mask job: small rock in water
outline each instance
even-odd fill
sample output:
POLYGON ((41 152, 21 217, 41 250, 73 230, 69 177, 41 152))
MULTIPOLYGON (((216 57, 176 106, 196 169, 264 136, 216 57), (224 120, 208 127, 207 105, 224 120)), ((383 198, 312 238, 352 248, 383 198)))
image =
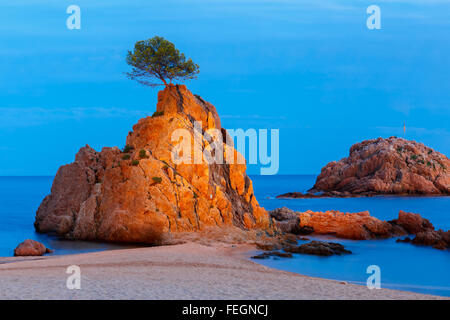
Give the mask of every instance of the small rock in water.
POLYGON ((41 256, 45 254, 46 253, 51 253, 54 251, 50 249, 45 247, 46 246, 41 243, 34 240, 28 239, 18 245, 14 251, 14 256, 41 256))
POLYGON ((294 247, 288 247, 284 249, 286 252, 293 253, 307 254, 325 256, 348 254, 352 252, 345 249, 343 245, 337 243, 320 241, 311 241, 311 242, 294 247))
POLYGON ((261 254, 250 257, 253 259, 266 259, 272 256, 276 257, 287 258, 292 258, 292 254, 290 253, 281 252, 277 251, 272 251, 268 252, 265 252, 261 254))

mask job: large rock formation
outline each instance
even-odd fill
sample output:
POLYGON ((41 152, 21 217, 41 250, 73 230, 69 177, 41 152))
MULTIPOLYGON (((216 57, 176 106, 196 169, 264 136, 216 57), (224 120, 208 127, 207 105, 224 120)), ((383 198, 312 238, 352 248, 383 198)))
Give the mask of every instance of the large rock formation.
POLYGON ((323 192, 327 195, 334 196, 393 194, 440 195, 450 195, 450 160, 444 155, 420 143, 399 138, 393 137, 386 139, 368 140, 351 146, 349 157, 329 163, 323 168, 310 193, 323 192))
POLYGON ((194 95, 182 85, 171 86, 158 93, 157 111, 153 116, 139 120, 126 139, 126 146, 122 152, 116 147, 111 148, 105 147, 99 153, 88 146, 81 148, 75 158, 75 162, 61 167, 56 174, 50 194, 43 200, 36 214, 35 229, 40 232, 53 232, 70 239, 152 243, 158 242, 163 233, 200 230, 207 226, 221 226, 232 225, 245 229, 271 229, 271 221, 266 211, 260 207, 253 193, 252 182, 245 173, 247 165, 238 163, 237 158, 242 157, 231 145, 223 144, 224 160, 228 154, 234 155, 235 164, 209 164, 204 161, 199 164, 175 164, 172 155, 174 149, 182 140, 172 141, 172 133, 178 129, 186 129, 192 138, 192 160, 195 156, 194 150, 212 150, 211 143, 216 140, 205 134, 206 130, 215 129, 222 133, 224 141, 227 133, 221 126, 219 117, 213 105, 194 95), (200 128, 194 128, 194 121, 201 121, 200 128), (194 140, 194 131, 201 139, 194 140))

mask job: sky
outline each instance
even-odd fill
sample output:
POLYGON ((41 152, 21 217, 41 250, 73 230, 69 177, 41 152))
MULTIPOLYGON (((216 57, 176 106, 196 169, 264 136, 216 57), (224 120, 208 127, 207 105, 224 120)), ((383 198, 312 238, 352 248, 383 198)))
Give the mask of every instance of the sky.
MULTIPOLYGON (((0 3, 0 175, 54 175, 60 165, 72 162, 78 149, 87 144, 100 151, 103 146, 123 146, 127 135, 139 118, 152 114, 156 108, 157 89, 146 87, 127 79, 124 73, 129 70, 124 57, 137 41, 160 35, 171 41, 200 67, 199 78, 187 83, 188 88, 216 106, 225 129, 279 129, 280 145, 279 174, 318 174, 327 163, 347 156, 352 144, 368 139, 403 135, 403 125, 406 121, 406 138, 421 142, 449 156, 450 152, 450 1, 428 0, 263 0, 126 0, 20 0, 0 3), (66 28, 67 7, 73 3, 81 8, 81 30, 70 30, 66 28), (374 4, 381 8, 381 30, 370 30, 366 27, 367 7, 374 4)), ((249 166, 249 173, 259 173, 258 165, 249 166)))

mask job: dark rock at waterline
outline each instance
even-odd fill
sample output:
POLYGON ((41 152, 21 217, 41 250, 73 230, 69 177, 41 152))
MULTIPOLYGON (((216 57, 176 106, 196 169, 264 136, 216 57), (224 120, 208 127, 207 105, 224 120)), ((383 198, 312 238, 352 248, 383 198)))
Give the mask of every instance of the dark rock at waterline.
MULTIPOLYGON (((344 248, 344 246, 338 243, 331 242, 317 241, 311 241, 311 242, 297 246, 297 245, 288 244, 283 246, 282 249, 286 252, 274 251, 268 251, 252 257, 254 259, 266 259, 272 256, 276 257, 287 258, 292 258, 292 253, 301 254, 306 254, 324 256, 338 255, 347 254, 351 254, 352 252, 344 248)), ((273 246, 268 246, 263 249, 271 249, 275 248, 279 249, 279 247, 273 246)), ((262 249, 264 247, 257 246, 262 249)))
POLYGON ((304 226, 299 228, 299 233, 297 234, 302 235, 306 235, 314 233, 314 228, 311 226, 304 226))
POLYGON ((400 239, 400 238, 395 241, 398 243, 411 243, 412 239, 411 241, 411 238, 407 237, 403 239, 400 239))
POLYGON ((286 207, 281 207, 283 208, 277 208, 269 212, 270 216, 275 219, 275 220, 280 222, 285 221, 293 220, 297 218, 298 217, 296 213, 292 210, 286 207))
POLYGON ((436 249, 445 250, 450 247, 450 230, 446 232, 442 230, 435 231, 437 230, 427 230, 422 232, 417 233, 415 237, 412 241, 413 244, 431 246, 436 249))
POLYGON ((281 249, 282 247, 280 243, 274 242, 276 243, 256 243, 256 247, 260 250, 267 251, 272 251, 281 249))
POLYGON ((412 240, 409 237, 402 240, 398 239, 397 242, 409 242, 413 244, 431 246, 436 249, 444 250, 450 247, 450 231, 436 230, 430 221, 422 217, 418 214, 404 212, 400 211, 398 219, 393 220, 388 223, 402 227, 408 234, 416 235, 412 240))
POLYGON ((253 259, 266 259, 272 256, 286 258, 292 258, 292 254, 290 253, 281 252, 277 251, 269 251, 250 257, 253 259))
POLYGON ((300 218, 295 212, 290 209, 286 207, 278 208, 269 212, 271 218, 275 219, 275 224, 278 230, 284 233, 289 233, 297 235, 305 235, 310 234, 314 232, 313 228, 309 226, 301 226, 300 218))
POLYGON ((349 254, 353 253, 350 251, 345 249, 343 245, 337 243, 320 241, 311 241, 311 242, 297 246, 290 247, 284 248, 285 251, 291 253, 309 254, 312 255, 327 256, 336 255, 349 254))
POLYGON ((300 199, 321 198, 327 198, 331 197, 344 198, 350 197, 365 196, 372 196, 377 194, 371 193, 367 193, 356 195, 352 195, 351 193, 347 192, 329 191, 331 192, 309 192, 305 193, 297 192, 290 192, 286 193, 276 196, 276 198, 283 199, 283 198, 294 199, 300 199))

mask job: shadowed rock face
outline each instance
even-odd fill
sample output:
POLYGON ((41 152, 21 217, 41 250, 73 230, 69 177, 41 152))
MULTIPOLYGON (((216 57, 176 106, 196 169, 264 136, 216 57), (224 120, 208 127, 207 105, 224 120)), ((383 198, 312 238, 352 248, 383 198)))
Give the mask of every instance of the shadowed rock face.
POLYGON ((444 250, 450 247, 450 230, 446 231, 440 230, 435 230, 433 224, 428 220, 423 218, 418 214, 411 213, 400 211, 398 219, 390 221, 390 223, 399 226, 404 229, 408 234, 416 235, 412 240, 408 237, 403 240, 398 239, 398 242, 410 242, 414 244, 431 246, 434 248, 444 250))
POLYGON ((450 195, 450 160, 444 155, 420 143, 399 138, 392 137, 387 139, 368 140, 351 146, 349 157, 336 162, 331 162, 324 167, 319 175, 313 188, 309 191, 310 193, 321 192, 331 195, 337 196, 341 195, 346 196, 350 195, 399 194, 434 195, 450 195))
MULTIPOLYGON (((106 241, 156 243, 161 235, 170 232, 195 231, 207 226, 233 225, 245 229, 272 229, 271 222, 266 211, 260 207, 254 196, 252 182, 246 174, 246 164, 175 164, 172 159, 173 146, 179 144, 181 140, 172 141, 172 133, 178 129, 187 129, 192 139, 192 147, 202 151, 211 145, 202 135, 198 144, 193 141, 194 121, 202 121, 201 134, 210 129, 220 130, 225 138, 226 130, 221 127, 219 117, 214 106, 193 94, 182 85, 170 86, 158 93, 157 115, 140 119, 128 136, 125 143, 131 147, 126 154, 117 148, 103 148, 101 152, 97 152, 88 146, 81 148, 75 158, 75 162, 61 167, 56 174, 50 194, 42 202, 36 214, 35 229, 40 232, 53 232, 70 239, 99 240, 106 241)), ((241 156, 231 145, 224 145, 224 160, 230 152, 236 159, 241 156)))

